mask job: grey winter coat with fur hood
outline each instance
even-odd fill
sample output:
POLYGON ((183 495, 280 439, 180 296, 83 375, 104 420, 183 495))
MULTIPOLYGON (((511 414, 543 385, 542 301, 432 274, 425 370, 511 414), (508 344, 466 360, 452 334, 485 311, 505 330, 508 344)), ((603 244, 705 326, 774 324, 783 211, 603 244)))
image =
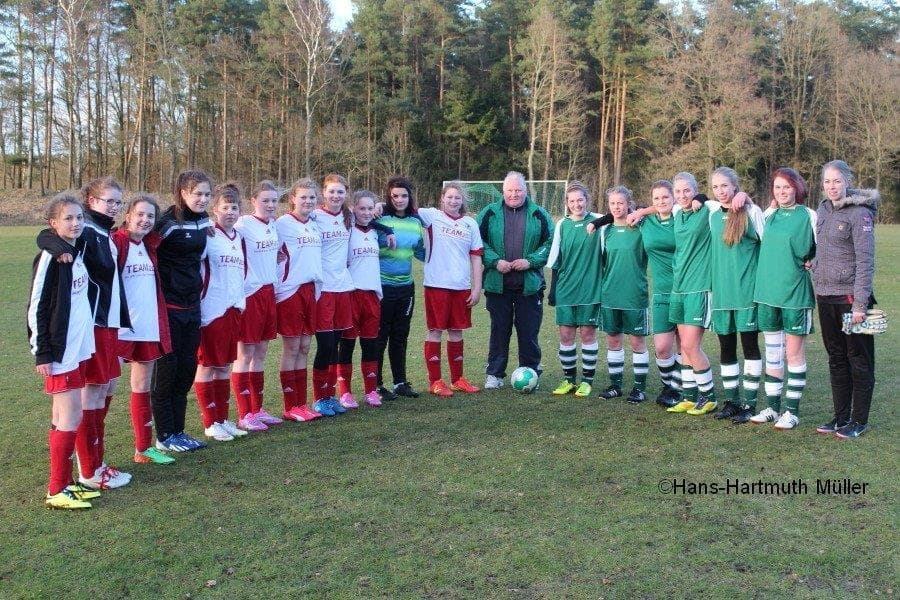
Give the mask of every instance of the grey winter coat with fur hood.
POLYGON ((813 264, 812 278, 816 296, 846 296, 853 312, 865 312, 873 295, 873 282, 875 258, 874 220, 879 197, 878 191, 873 189, 848 189, 844 199, 836 202, 825 199, 819 205, 817 211, 817 240, 816 257, 813 264))

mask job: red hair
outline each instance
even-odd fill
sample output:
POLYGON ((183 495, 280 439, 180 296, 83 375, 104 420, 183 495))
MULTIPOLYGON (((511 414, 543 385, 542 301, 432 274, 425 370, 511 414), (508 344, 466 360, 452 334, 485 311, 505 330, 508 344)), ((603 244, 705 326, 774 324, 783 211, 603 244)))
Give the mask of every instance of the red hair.
POLYGON ((790 184, 794 191, 795 195, 795 202, 798 204, 805 204, 808 196, 808 188, 806 182, 796 170, 788 167, 780 167, 772 173, 770 185, 770 192, 773 188, 775 177, 780 177, 784 179, 790 184))

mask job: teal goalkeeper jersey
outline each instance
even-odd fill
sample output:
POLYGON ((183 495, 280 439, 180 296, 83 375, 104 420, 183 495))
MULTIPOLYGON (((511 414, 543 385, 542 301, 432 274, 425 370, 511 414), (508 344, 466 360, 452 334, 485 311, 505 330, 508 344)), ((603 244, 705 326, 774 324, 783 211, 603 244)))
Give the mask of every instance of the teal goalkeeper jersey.
POLYGON ((601 278, 602 264, 600 231, 589 236, 584 229, 596 215, 590 214, 577 222, 570 217, 563 218, 557 223, 551 255, 555 260, 550 266, 557 272, 556 293, 556 306, 572 306, 597 304, 601 302, 601 278))
POLYGON ((709 225, 710 205, 718 206, 718 202, 708 201, 697 211, 685 211, 676 206, 673 216, 673 226, 676 244, 673 260, 673 283, 671 291, 679 294, 710 291, 710 234, 709 225))
POLYGON ((657 215, 650 215, 642 221, 640 227, 643 246, 648 258, 652 280, 653 296, 667 296, 671 291, 673 283, 673 262, 675 247, 674 219, 672 215, 663 220, 657 215))
POLYGON ((728 220, 733 214, 716 203, 710 209, 711 271, 712 310, 735 310, 752 308, 756 280, 759 249, 764 227, 762 212, 756 204, 750 204, 748 210, 748 221, 744 233, 736 244, 729 246, 725 243, 722 236, 728 220))
POLYGON ((648 288, 646 272, 648 259, 643 246, 641 230, 637 228, 612 224, 601 228, 603 243, 603 270, 602 303, 607 308, 629 310, 639 310, 648 308, 648 288))
POLYGON ((805 262, 814 257, 816 245, 815 231, 816 225, 816 212, 804 206, 796 205, 794 207, 765 211, 765 235, 760 247, 754 298, 756 302, 774 307, 796 309, 810 309, 814 307, 814 295, 810 272, 805 267, 805 262))

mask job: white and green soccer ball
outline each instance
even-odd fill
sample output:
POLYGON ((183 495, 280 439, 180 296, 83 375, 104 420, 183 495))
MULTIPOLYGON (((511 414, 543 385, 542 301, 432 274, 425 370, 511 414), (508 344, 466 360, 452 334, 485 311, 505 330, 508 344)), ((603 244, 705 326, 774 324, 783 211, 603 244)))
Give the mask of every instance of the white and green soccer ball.
POLYGON ((512 388, 521 393, 527 394, 535 390, 539 382, 539 377, 536 371, 529 367, 522 366, 515 369, 510 376, 511 384, 512 388))

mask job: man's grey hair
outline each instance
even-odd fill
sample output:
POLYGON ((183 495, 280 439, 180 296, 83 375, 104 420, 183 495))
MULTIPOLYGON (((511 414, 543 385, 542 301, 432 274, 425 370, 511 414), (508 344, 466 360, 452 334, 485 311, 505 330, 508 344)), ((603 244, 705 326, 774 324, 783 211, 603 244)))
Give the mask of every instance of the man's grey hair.
POLYGON ((504 181, 512 177, 518 178, 522 186, 526 193, 526 195, 530 195, 529 189, 527 183, 525 176, 521 172, 515 171, 509 171, 504 178, 504 181))

